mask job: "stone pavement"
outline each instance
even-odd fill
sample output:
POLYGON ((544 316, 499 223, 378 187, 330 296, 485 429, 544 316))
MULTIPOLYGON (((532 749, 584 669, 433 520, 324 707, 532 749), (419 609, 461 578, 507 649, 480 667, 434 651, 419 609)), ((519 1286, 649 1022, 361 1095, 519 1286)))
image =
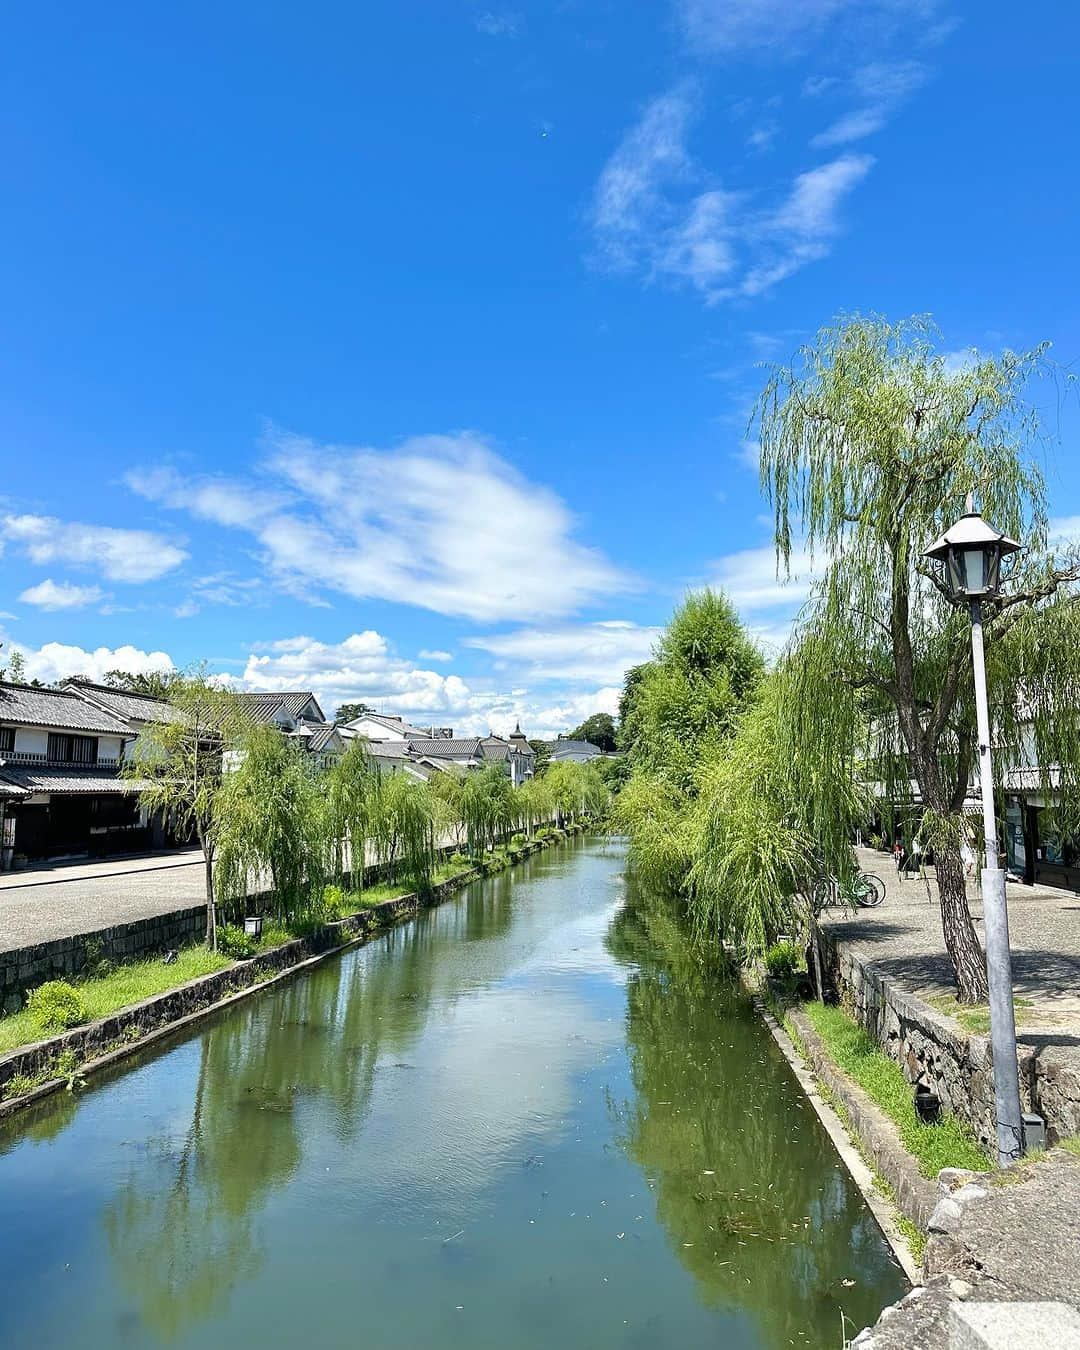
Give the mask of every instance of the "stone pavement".
MULTIPOLYGON (((1031 1007, 1019 1004, 1017 1011, 1019 1040, 1036 1045, 1059 1044, 1080 1047, 1080 896, 1065 890, 1009 882, 1007 889, 1015 993, 1020 1000, 1031 1000, 1031 1007)), ((912 994, 926 1001, 949 1000, 954 991, 950 965, 945 950, 933 868, 925 879, 900 880, 890 855, 867 849, 859 849, 860 867, 881 877, 886 885, 886 899, 878 908, 827 912, 822 924, 830 934, 912 994)), ((981 906, 974 885, 971 907, 980 936, 982 927, 981 906)))
POLYGON ((0 953, 169 913, 203 903, 205 896, 202 851, 188 849, 164 854, 91 863, 68 864, 0 874, 0 953))
POLYGON ((1067 1349, 1073 1345, 1080 1297, 1080 1160, 1057 1148, 1038 1161, 1018 1165, 1004 1174, 941 1173, 943 1198, 931 1218, 924 1266, 925 1284, 883 1314, 879 1322, 852 1341, 852 1350, 956 1350, 959 1345, 1067 1349), (958 1337, 958 1323, 981 1328, 980 1339, 958 1337), (960 1309, 968 1302, 980 1305, 979 1316, 965 1318, 960 1309), (1050 1324, 1050 1339, 1036 1339, 1039 1322, 1050 1324), (1018 1319, 1024 1324, 1019 1339, 1011 1333, 1018 1319))

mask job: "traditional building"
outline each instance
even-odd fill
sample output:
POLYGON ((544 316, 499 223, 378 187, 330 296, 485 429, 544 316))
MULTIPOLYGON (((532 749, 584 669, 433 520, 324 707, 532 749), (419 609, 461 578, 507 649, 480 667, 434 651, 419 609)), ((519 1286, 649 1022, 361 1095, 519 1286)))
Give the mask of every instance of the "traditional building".
POLYGON ((5 867, 18 860, 104 855, 143 849, 166 841, 149 824, 138 802, 139 783, 120 778, 119 768, 125 747, 135 736, 130 722, 69 688, 53 689, 0 682, 0 812, 3 818, 0 859, 5 867))

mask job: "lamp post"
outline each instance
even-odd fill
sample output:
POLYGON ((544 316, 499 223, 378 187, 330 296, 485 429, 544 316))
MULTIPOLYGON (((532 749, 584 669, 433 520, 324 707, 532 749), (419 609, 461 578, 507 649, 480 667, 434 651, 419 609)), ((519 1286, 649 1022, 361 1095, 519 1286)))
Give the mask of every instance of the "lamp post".
POLYGON ((972 654, 986 860, 981 877, 990 1014, 998 1161, 1003 1168, 1021 1156, 1024 1149, 1018 1075, 1011 962, 1004 870, 999 867, 983 632, 982 601, 995 597, 1000 589, 1001 558, 1018 551, 1022 546, 993 528, 975 511, 970 494, 964 516, 923 555, 943 564, 944 583, 955 604, 969 604, 972 634, 972 654))

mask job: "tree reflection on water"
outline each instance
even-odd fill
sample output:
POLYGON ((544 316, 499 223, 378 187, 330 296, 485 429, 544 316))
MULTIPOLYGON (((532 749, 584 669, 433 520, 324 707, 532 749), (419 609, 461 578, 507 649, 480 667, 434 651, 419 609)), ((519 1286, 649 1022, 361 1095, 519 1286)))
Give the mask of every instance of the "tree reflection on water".
POLYGON ((840 1344, 841 1313, 858 1328, 877 1318, 885 1257, 877 1228, 785 1063, 732 975, 693 942, 670 904, 647 895, 629 879, 627 903, 614 920, 607 941, 614 957, 632 969, 627 986, 626 1023, 634 1099, 613 1106, 621 1145, 646 1174, 655 1195, 657 1215, 682 1263, 693 1275, 706 1302, 751 1310, 775 1344, 840 1344))

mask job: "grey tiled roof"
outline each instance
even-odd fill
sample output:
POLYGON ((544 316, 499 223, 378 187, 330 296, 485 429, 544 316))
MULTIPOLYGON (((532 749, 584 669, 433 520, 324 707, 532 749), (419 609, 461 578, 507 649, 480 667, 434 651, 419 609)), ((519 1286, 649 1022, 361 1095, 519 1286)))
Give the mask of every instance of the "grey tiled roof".
POLYGON ((34 687, 0 682, 0 724, 30 725, 79 731, 131 736, 131 728, 126 722, 90 704, 76 693, 65 690, 34 687))
POLYGON ((571 754, 590 754, 595 757, 600 757, 603 753, 600 748, 587 741, 559 738, 551 744, 552 758, 556 759, 571 754))
POLYGON ((62 688, 75 692, 89 702, 130 723, 178 721, 183 720, 183 713, 163 699, 94 683, 74 676, 62 682, 62 688))
POLYGON ((297 718, 308 704, 314 701, 321 714, 321 710, 311 691, 305 692, 240 692, 238 697, 254 720, 258 722, 272 722, 279 709, 283 709, 291 718, 297 718))
POLYGON ((509 743, 496 736, 490 736, 481 739, 481 751, 485 760, 494 761, 505 761, 510 755, 512 748, 509 743))
POLYGON ((482 755, 482 743, 480 737, 472 738, 422 738, 410 739, 407 744, 413 752, 431 758, 458 758, 482 755))
POLYGON ((148 784, 141 780, 122 779, 117 773, 110 773, 100 768, 88 768, 84 770, 68 767, 51 767, 43 765, 19 765, 7 763, 0 766, 0 781, 31 792, 115 794, 136 792, 148 784))
POLYGON ((346 725, 353 726, 358 722, 370 721, 382 726, 386 729, 406 738, 428 739, 430 735, 430 729, 418 728, 406 722, 401 718, 374 713, 368 713, 346 725))

